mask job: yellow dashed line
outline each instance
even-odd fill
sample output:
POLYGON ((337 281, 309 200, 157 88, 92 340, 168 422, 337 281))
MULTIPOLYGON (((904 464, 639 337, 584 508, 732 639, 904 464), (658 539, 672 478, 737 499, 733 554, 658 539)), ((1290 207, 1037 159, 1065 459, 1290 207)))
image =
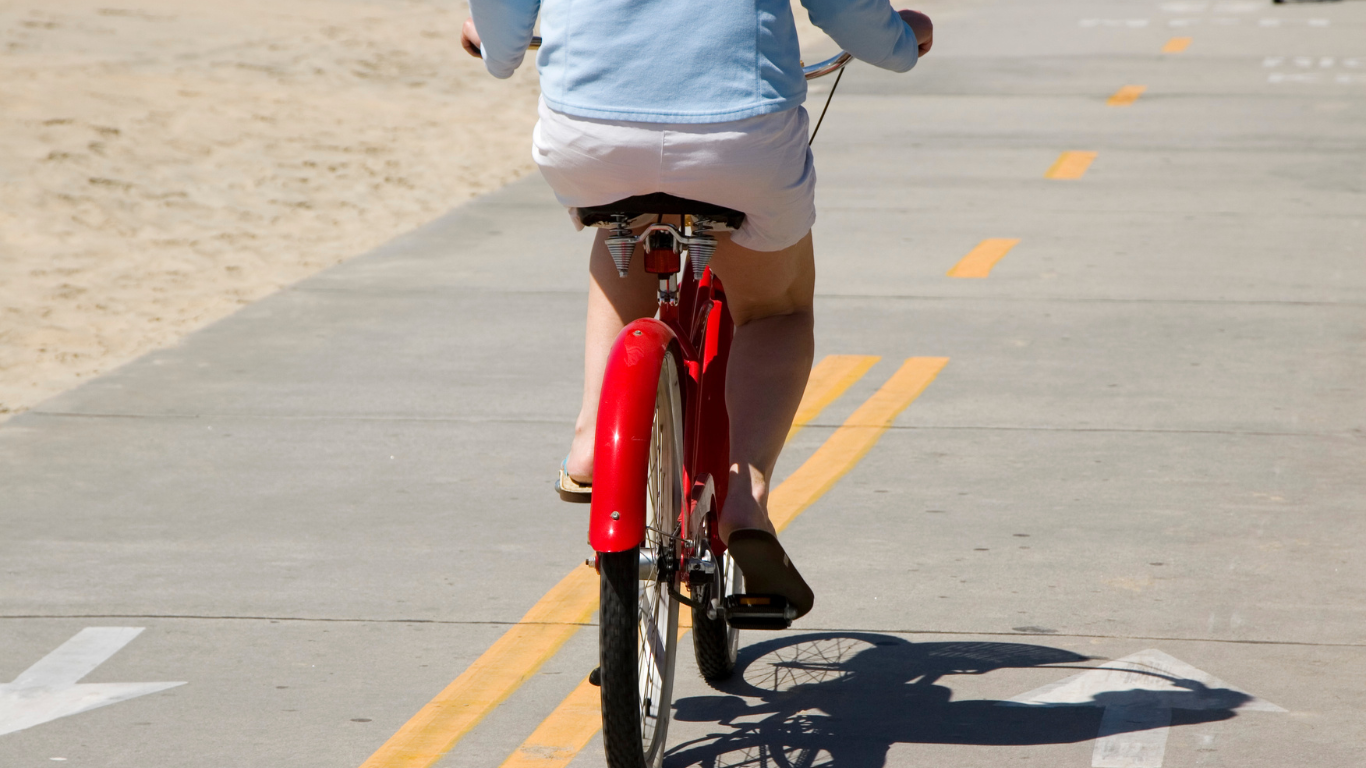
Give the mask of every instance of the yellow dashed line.
POLYGON ((1068 151, 1062 153, 1059 158, 1049 169, 1045 174, 1045 178, 1056 179, 1077 179, 1082 177, 1098 154, 1092 151, 1068 151))
POLYGON ((986 278, 997 262, 1021 241, 1016 239, 992 238, 984 240, 947 272, 948 276, 958 278, 986 278))
POLYGON ((1126 85, 1121 88, 1107 100, 1107 105, 1112 106, 1127 106, 1133 104, 1146 89, 1146 86, 1140 85, 1126 85))
POLYGON ((1174 37, 1167 42, 1162 49, 1162 53, 1179 53, 1185 51, 1192 41, 1192 37, 1174 37))

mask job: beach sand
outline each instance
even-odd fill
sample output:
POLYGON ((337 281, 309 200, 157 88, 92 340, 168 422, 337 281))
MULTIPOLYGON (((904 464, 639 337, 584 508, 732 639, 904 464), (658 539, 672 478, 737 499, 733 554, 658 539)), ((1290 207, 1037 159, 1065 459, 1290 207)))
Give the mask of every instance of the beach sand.
MULTIPOLYGON (((538 89, 531 60, 510 82, 493 79, 458 47, 466 4, 417 0, 238 0, 222 3, 149 0, 0 0, 0 420, 152 349, 160 348, 254 300, 416 227, 460 203, 534 170, 528 147, 538 89)), ((804 39, 814 33, 799 11, 804 39)))
POLYGON ((0 414, 16 412, 151 349, 162 347, 260 297, 428 221, 456 204, 532 171, 529 142, 538 90, 533 66, 524 67, 512 81, 495 81, 457 45, 464 4, 333 0, 235 0, 229 4, 157 0, 24 0, 0 3, 0 414))

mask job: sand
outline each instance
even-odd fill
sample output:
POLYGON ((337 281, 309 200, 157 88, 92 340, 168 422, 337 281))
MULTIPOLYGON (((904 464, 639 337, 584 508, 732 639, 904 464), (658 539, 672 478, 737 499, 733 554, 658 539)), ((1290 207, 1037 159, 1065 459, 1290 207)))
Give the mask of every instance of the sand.
POLYGON ((533 170, 528 146, 538 92, 533 66, 507 82, 493 79, 457 46, 464 3, 343 0, 236 0, 220 3, 156 0, 0 0, 0 419, 154 348, 162 347, 262 296, 410 230, 458 204, 533 170))
MULTIPOLYGON (((153 349, 160 348, 246 304, 431 220, 449 208, 534 170, 528 147, 538 89, 531 60, 511 81, 495 80, 459 48, 459 31, 468 9, 463 2, 416 0, 241 0, 212 3, 177 0, 0 0, 0 420, 153 349)), ((798 10, 804 43, 821 37, 798 10)))

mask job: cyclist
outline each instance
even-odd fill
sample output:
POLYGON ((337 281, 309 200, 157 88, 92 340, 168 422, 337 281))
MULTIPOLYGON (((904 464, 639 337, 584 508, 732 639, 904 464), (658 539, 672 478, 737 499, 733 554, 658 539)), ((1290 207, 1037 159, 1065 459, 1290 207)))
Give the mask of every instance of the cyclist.
MULTIPOLYGON (((471 0, 461 45, 496 77, 508 78, 523 60, 539 13, 543 40, 537 60, 542 93, 532 155, 560 202, 571 210, 659 192, 743 211, 747 218, 734 233, 717 232, 718 247, 709 264, 724 284, 735 328, 725 384, 730 424, 730 478, 718 530, 753 591, 781 594, 804 615, 815 598, 777 541, 765 507, 773 470, 803 393, 813 358, 813 297, 815 273, 812 239, 815 177, 797 33, 789 0, 471 0)), ((613 343, 627 323, 655 314, 657 279, 634 260, 629 278, 619 278, 600 229, 591 250, 583 403, 558 484, 562 496, 587 500, 591 493, 596 412, 606 361, 613 343)), ((916 11, 893 11, 888 0, 801 0, 813 22, 856 57, 890 71, 907 72, 932 46, 932 23, 916 11)))

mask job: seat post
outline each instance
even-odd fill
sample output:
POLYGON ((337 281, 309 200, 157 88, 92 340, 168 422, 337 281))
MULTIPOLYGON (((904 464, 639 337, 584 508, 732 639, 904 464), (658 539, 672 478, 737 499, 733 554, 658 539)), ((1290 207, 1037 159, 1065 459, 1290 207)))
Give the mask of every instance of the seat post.
POLYGON ((676 272, 668 275, 659 275, 659 291, 658 295, 659 301, 663 304, 676 304, 678 296, 678 276, 676 272))

